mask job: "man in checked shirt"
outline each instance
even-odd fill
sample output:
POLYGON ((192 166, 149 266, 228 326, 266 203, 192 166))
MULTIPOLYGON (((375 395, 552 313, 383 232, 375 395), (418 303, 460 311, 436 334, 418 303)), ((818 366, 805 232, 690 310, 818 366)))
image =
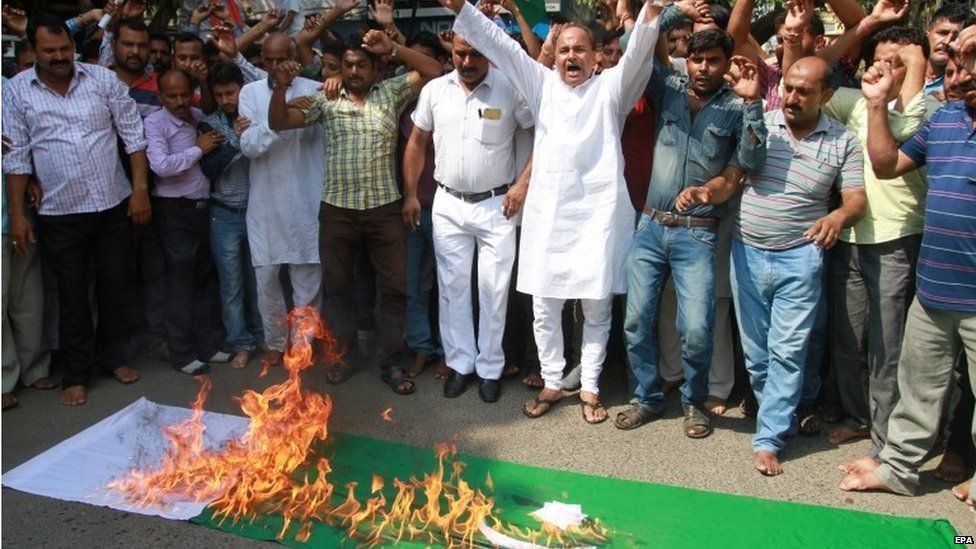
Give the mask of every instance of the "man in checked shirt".
POLYGON ((12 78, 3 96, 3 127, 12 144, 2 168, 7 177, 12 245, 17 253, 23 253, 25 244, 37 241, 24 212, 24 197, 29 175, 35 175, 43 193, 38 216, 42 250, 57 279, 63 382, 62 405, 80 405, 86 403, 87 389, 96 361, 96 339, 88 293, 91 264, 95 265, 102 363, 122 384, 138 381, 138 372, 125 364, 125 349, 133 323, 128 261, 131 243, 131 224, 147 224, 151 216, 147 181, 148 167, 142 121, 124 84, 108 69, 74 61, 75 48, 64 22, 54 16, 42 15, 29 22, 27 35, 37 54, 36 66, 12 78), (132 169, 131 185, 124 171, 116 149, 117 136, 122 138, 132 169))

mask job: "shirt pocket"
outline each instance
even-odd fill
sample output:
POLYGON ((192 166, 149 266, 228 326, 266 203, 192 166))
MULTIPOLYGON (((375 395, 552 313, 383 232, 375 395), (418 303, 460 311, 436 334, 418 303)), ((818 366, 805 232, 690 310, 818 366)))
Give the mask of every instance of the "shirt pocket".
POLYGON ((504 141, 505 131, 504 125, 502 119, 491 119, 481 118, 477 134, 477 140, 483 144, 490 145, 495 145, 500 144, 504 141))
POLYGON ((711 124, 706 129, 702 142, 702 148, 705 155, 709 160, 714 160, 728 155, 733 142, 732 133, 730 129, 711 124))

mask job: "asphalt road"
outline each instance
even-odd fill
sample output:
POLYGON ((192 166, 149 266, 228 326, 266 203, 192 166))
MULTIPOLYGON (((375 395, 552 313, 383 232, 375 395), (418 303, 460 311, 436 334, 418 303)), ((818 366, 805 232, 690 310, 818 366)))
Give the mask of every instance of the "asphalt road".
MULTIPOLYGON (((632 432, 619 431, 609 422, 594 427, 584 423, 574 399, 559 405, 543 418, 528 421, 518 410, 531 393, 515 380, 506 382, 501 401, 484 405, 473 389, 452 402, 441 396, 441 382, 434 380, 430 369, 419 378, 417 394, 406 397, 396 396, 379 381, 376 371, 364 370, 339 387, 324 386, 315 372, 309 375, 310 384, 330 392, 335 402, 331 430, 430 447, 457 434, 459 451, 492 458, 611 477, 627 478, 707 490, 897 515, 949 519, 960 534, 976 534, 974 518, 948 491, 949 486, 931 477, 932 462, 926 464, 921 496, 912 498, 883 494, 849 494, 839 490, 838 462, 865 454, 866 441, 833 448, 821 437, 791 439, 783 455, 786 474, 773 478, 762 477, 753 469, 749 442, 755 425, 734 409, 717 423, 714 435, 698 441, 685 438, 680 429, 680 406, 675 394, 669 397, 666 417, 632 432), (394 422, 380 421, 380 413, 392 405, 394 422)), ((59 501, 2 489, 0 542, 7 548, 76 547, 251 547, 259 543, 188 523, 141 516, 93 506, 59 501)), ((75 409, 58 405, 56 391, 20 390, 21 407, 2 414, 2 471, 7 471, 143 396, 162 404, 187 406, 196 393, 198 383, 160 363, 146 362, 139 364, 143 377, 138 383, 124 387, 106 376, 93 382, 87 405, 75 409)), ((256 360, 239 372, 225 366, 212 369, 214 388, 206 409, 228 413, 239 412, 232 398, 246 388, 261 388, 282 379, 281 371, 259 379, 256 360)), ((611 376, 604 384, 603 400, 612 414, 627 401, 624 382, 611 376)))

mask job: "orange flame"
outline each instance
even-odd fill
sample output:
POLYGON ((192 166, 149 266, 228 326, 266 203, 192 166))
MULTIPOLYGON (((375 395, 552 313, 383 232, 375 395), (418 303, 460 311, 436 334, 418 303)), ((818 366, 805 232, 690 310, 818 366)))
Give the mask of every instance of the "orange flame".
MULTIPOLYGON (((437 469, 419 479, 392 479, 395 495, 389 503, 384 494, 385 480, 374 474, 368 499, 361 503, 356 497, 356 482, 345 485, 345 499, 334 505, 334 498, 343 499, 328 479, 332 467, 327 459, 319 458, 314 465, 314 478, 294 474, 315 455, 315 445, 326 440, 332 405, 330 397, 302 390, 301 374, 314 364, 313 344, 317 341, 322 362, 330 366, 342 361, 335 341, 312 306, 294 310, 288 317, 293 343, 283 359, 288 379, 261 392, 246 391, 238 400, 244 414, 251 418, 247 433, 219 449, 207 449, 204 444, 203 406, 212 384, 207 377, 198 377, 201 384, 190 418, 163 429, 170 445, 157 471, 132 470, 126 476, 111 482, 109 487, 123 493, 132 502, 145 505, 164 503, 176 496, 189 497, 197 501, 209 501, 215 519, 237 520, 278 513, 285 519, 277 537, 283 538, 293 523, 300 525, 294 539, 303 542, 310 539, 314 522, 323 522, 344 529, 349 536, 364 539, 367 544, 396 543, 404 539, 455 546, 470 546, 478 543, 481 523, 523 539, 541 539, 562 544, 566 533, 544 524, 539 532, 504 524, 495 517, 494 500, 462 479, 463 464, 457 460, 454 443, 436 445, 437 469), (444 465, 450 460, 450 472, 444 465)), ((597 542, 604 540, 605 530, 596 523, 574 532, 597 542)), ((388 421, 393 408, 386 409, 381 416, 388 421)), ((494 491, 490 474, 485 483, 494 491)))

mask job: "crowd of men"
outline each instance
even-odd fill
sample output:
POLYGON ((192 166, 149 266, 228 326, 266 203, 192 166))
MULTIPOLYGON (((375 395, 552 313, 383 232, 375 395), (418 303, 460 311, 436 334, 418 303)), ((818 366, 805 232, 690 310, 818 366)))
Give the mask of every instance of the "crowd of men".
POLYGON ((776 22, 775 52, 769 56, 751 33, 753 0, 739 0, 731 7, 697 0, 605 3, 601 28, 573 22, 554 24, 539 37, 513 2, 441 0, 456 16, 452 31, 404 36, 394 21, 392 0, 374 0, 359 34, 342 39, 329 26, 360 8, 358 0, 340 0, 326 13, 307 17, 288 5, 246 28, 234 4, 188 1, 176 36, 150 32, 142 0, 129 0, 68 19, 4 6, 3 25, 21 38, 3 88, 3 409, 16 407, 15 387, 61 388, 61 404, 84 405, 92 376, 103 370, 124 384, 140 378, 131 363, 142 351, 192 376, 217 363, 279 365, 291 339, 288 310, 318 307, 344 353, 342 363, 324 366, 326 380, 336 385, 373 359, 385 384, 398 395, 414 393, 417 376, 433 362, 445 397, 455 398, 476 382, 481 401, 497 402, 503 378, 518 374, 538 392, 520 411, 537 419, 578 388, 582 419, 594 425, 610 418, 599 397, 603 365, 626 365, 633 399, 612 418, 617 429, 632 430, 661 416, 667 391, 680 387, 683 434, 704 439, 727 408, 739 346, 749 381, 743 412, 756 418, 754 468, 770 477, 783 472, 780 456, 790 436, 822 432, 833 444, 870 437, 869 455, 843 465, 842 489, 916 493, 919 467, 938 443, 946 448, 937 472, 967 504, 975 459, 971 381, 976 362, 976 24, 966 4, 946 3, 920 29, 905 20, 907 0, 879 0, 868 14, 853 0, 827 0, 847 31, 829 40, 811 0, 792 0, 776 22))

